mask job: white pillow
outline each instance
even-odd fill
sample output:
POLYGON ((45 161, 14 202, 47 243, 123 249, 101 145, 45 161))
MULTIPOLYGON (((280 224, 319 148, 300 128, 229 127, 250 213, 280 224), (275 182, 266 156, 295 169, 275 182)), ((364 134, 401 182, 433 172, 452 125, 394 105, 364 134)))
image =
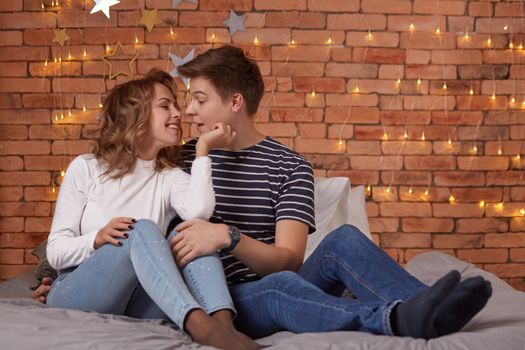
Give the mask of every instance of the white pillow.
POLYGON ((349 179, 345 177, 333 177, 331 178, 315 178, 315 207, 316 231, 308 236, 305 259, 311 254, 326 235, 343 224, 350 224, 355 226, 368 237, 371 238, 365 206, 364 186, 359 186, 351 188, 349 179))

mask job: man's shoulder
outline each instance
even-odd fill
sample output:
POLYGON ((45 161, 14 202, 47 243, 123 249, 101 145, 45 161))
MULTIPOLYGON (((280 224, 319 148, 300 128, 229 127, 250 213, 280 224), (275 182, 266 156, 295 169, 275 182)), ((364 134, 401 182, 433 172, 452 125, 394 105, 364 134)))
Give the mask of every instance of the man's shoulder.
POLYGON ((307 164, 311 166, 309 161, 302 155, 296 151, 289 147, 270 137, 266 137, 264 141, 259 144, 261 150, 269 156, 277 157, 287 162, 292 162, 300 164, 307 164))

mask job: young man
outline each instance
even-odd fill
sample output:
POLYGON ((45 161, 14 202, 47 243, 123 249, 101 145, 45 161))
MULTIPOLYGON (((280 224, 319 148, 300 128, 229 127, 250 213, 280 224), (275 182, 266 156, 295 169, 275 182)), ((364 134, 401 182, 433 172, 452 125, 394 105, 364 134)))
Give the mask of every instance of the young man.
MULTIPOLYGON (((346 225, 332 232, 303 264, 307 235, 314 230, 313 173, 310 165, 301 155, 256 131, 252 117, 256 112, 264 90, 261 74, 255 62, 247 58, 241 49, 230 46, 210 50, 178 68, 181 74, 191 79, 190 88, 191 100, 185 112, 193 118, 198 131, 208 131, 217 121, 229 124, 236 134, 228 149, 211 150, 213 179, 216 196, 215 218, 209 222, 198 220, 183 222, 175 228, 178 233, 170 243, 179 266, 183 267, 197 257, 221 251, 225 272, 237 312, 236 327, 251 337, 258 338, 282 330, 297 332, 312 332, 342 330, 356 330, 380 334, 432 338, 458 331, 483 308, 491 294, 490 284, 479 276, 461 282, 458 271, 451 271, 429 288, 410 275, 354 227, 346 225), (340 298, 344 288, 351 289, 357 300, 340 298)), ((192 158, 194 141, 185 145, 188 165, 192 158)))

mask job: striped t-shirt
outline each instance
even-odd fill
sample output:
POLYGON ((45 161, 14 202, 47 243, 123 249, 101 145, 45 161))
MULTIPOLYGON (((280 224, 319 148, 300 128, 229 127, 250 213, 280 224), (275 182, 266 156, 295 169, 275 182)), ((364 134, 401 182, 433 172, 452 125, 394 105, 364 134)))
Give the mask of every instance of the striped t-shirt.
MULTIPOLYGON (((276 222, 283 219, 298 220, 308 225, 310 234, 315 230, 314 207, 314 181, 312 168, 309 162, 299 154, 269 137, 255 145, 239 151, 223 150, 211 150, 209 156, 212 160, 212 175, 216 198, 216 205, 214 214, 210 221, 223 223, 236 226, 243 233, 253 238, 268 244, 274 244, 276 222)), ((230 254, 222 253, 221 257, 228 283, 235 284, 255 280, 259 278, 246 266, 230 254)), ((196 140, 192 140, 183 147, 183 154, 188 169, 195 155, 196 140)))

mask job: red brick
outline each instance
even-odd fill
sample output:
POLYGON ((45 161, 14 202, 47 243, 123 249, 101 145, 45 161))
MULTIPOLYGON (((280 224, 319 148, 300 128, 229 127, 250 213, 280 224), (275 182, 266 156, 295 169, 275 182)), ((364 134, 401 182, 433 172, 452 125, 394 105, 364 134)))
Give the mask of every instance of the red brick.
POLYGON ((297 77, 293 77, 293 89, 298 92, 311 92, 313 89, 316 93, 331 92, 345 92, 345 82, 343 78, 315 78, 297 77))
POLYGON ((411 13, 412 5, 410 1, 406 0, 392 0, 387 2, 380 0, 361 0, 361 8, 364 13, 371 13, 394 14, 406 14, 411 13))
POLYGON ((0 148, 0 155, 14 155, 43 154, 49 154, 49 142, 45 141, 5 141, 1 143, 3 147, 0 148))
POLYGON ((346 145, 347 151, 351 156, 358 155, 381 155, 381 147, 379 141, 348 141, 346 145))
POLYGON ((453 170, 456 168, 456 164, 455 157, 445 156, 439 156, 436 155, 432 156, 405 156, 405 167, 409 170, 418 170, 422 169, 435 170, 441 170, 446 169, 453 170))
POLYGON ((0 216, 22 216, 29 212, 34 216, 49 216, 50 212, 50 207, 49 203, 35 202, 30 202, 26 203, 20 202, 0 202, 0 216))
POLYGON ((255 126, 262 134, 274 137, 293 137, 298 135, 296 124, 288 123, 272 124, 264 123, 257 123, 255 126), (275 126, 278 125, 278 127, 275 126))
POLYGON ((254 9, 259 10, 298 10, 305 11, 307 8, 306 4, 307 4, 306 0, 254 0, 254 9))
MULTIPOLYGON (((53 190, 52 183, 47 186, 36 186, 26 187, 24 191, 24 199, 27 201, 53 202, 56 201, 59 189, 57 186, 54 193, 53 190)), ((59 179, 56 175, 55 184, 59 179)))
POLYGON ((432 237, 433 248, 442 249, 454 249, 461 248, 466 249, 479 248, 483 248, 483 235, 479 234, 459 234, 447 235, 437 234, 432 237))
POLYGON ((399 44, 399 34, 395 33, 379 32, 365 32, 361 31, 359 32, 353 31, 355 32, 346 32, 346 45, 352 47, 382 47, 397 48, 399 44))
POLYGON ((0 157, 0 170, 4 171, 21 170, 23 169, 23 165, 24 165, 23 161, 21 157, 13 156, 3 156, 5 157, 0 157))
POLYGON ((469 5, 468 14, 471 16, 482 17, 480 16, 487 17, 491 17, 493 14, 493 4, 490 2, 482 2, 476 1, 478 2, 470 2, 469 5))
POLYGON ((422 15, 414 16, 396 15, 392 15, 388 17, 388 31, 393 31, 406 32, 410 31, 410 24, 414 24, 414 30, 419 32, 424 31, 435 31, 436 28, 445 28, 446 24, 445 17, 439 16, 430 16, 422 15))
POLYGON ((456 1, 424 0, 414 0, 414 6, 413 13, 430 14, 453 15, 463 15, 465 11, 465 1, 456 1))
POLYGON ((430 204, 426 203, 380 203, 380 212, 382 216, 389 217, 431 217, 431 208, 430 204))
POLYGON ((480 208, 478 204, 471 204, 457 203, 453 204, 437 203, 432 203, 434 217, 481 217, 483 214, 483 208, 480 208))
POLYGON ((471 250, 463 249, 459 249, 457 253, 459 259, 469 262, 474 263, 502 263, 507 262, 509 255, 508 249, 475 249, 471 250))
POLYGON ((8 187, 0 187, 0 201, 14 201, 12 202, 22 199, 23 195, 22 194, 22 187, 15 186, 12 186, 8 187))
POLYGON ((514 3, 508 2, 504 2, 506 3, 495 3, 495 17, 524 17, 525 15, 525 10, 522 4, 518 2, 514 3))
POLYGON ((351 107, 327 107, 325 114, 325 122, 330 123, 344 123, 357 124, 355 123, 364 124, 373 124, 379 122, 379 112, 377 108, 351 107))
POLYGON ((4 217, 0 218, 0 232, 19 232, 23 231, 24 227, 24 219, 21 217, 4 217))
POLYGON ((345 152, 345 146, 338 144, 337 140, 319 139, 304 139, 300 138, 295 141, 295 150, 300 153, 319 153, 336 154, 345 152))
POLYGON ((21 249, 1 249, 0 252, 0 264, 10 264, 14 265, 23 264, 24 260, 23 258, 24 256, 24 251, 21 249))
POLYGON ((397 218, 371 218, 367 221, 369 221, 370 231, 373 232, 377 233, 390 232, 397 232, 399 228, 399 219, 397 218))
POLYGON ((395 233, 382 233, 381 236, 381 247, 407 248, 431 248, 431 234, 421 234, 413 233, 409 234, 395 233))
POLYGON ((25 231, 28 232, 50 232, 52 218, 50 217, 27 217, 25 223, 25 231))
MULTIPOLYGON (((324 44, 330 47, 327 40, 332 39, 332 45, 343 45, 345 38, 345 32, 341 30, 342 31, 328 30, 294 30, 293 33, 293 38, 297 44, 302 45, 311 44, 316 45, 320 45, 324 44)), ((289 44, 292 38, 292 37, 287 37, 287 40, 282 43, 289 44)))
POLYGON ((506 247, 510 248, 521 247, 525 247, 525 233, 500 233, 496 234, 485 234, 485 247, 506 247))
POLYGON ((49 27, 54 28, 56 25, 56 14, 51 12, 35 13, 30 13, 16 12, 14 13, 0 13, 0 29, 15 29, 38 28, 44 28, 49 27))
POLYGON ((362 30, 366 31, 371 30, 384 30, 386 27, 386 16, 382 14, 335 14, 331 15, 328 15, 327 22, 327 28, 332 30, 336 29, 349 30, 362 30))
POLYGON ((16 171, 9 171, 0 173, 0 183, 10 186, 17 185, 44 185, 49 184, 50 180, 49 173, 45 172, 16 171))
POLYGON ((92 142, 88 140, 74 140, 70 141, 54 141, 51 148, 51 153, 55 155, 58 154, 77 155, 79 154, 90 153, 92 149, 92 142))
POLYGON ((270 112, 271 117, 273 121, 280 122, 318 122, 322 121, 323 117, 323 109, 307 108, 293 108, 272 108, 270 112))
POLYGON ((0 140, 26 140, 28 135, 27 127, 26 126, 18 125, 7 125, 9 126, 5 126, 0 129, 0 140))
POLYGON ((327 130, 326 125, 327 124, 321 123, 316 124, 312 123, 307 123, 309 124, 301 124, 299 127, 299 134, 301 137, 310 138, 321 138, 326 137, 327 130))
MULTIPOLYGON (((254 5, 254 0, 198 0, 198 6, 200 10, 217 11, 223 11, 227 7, 237 11, 247 12, 252 10, 254 5)), ((177 9, 196 9, 197 5, 196 5, 191 2, 187 2, 183 1, 177 7, 177 9)), ((167 0, 165 8, 171 9, 172 0, 167 0)), ((152 7, 155 4, 151 4, 152 7)), ((154 2, 158 2, 158 0, 154 2)))
POLYGON ((489 186, 499 185, 504 186, 525 185, 525 180, 521 171, 493 171, 487 172, 486 181, 486 185, 489 186))
POLYGON ((508 158, 504 157, 481 157, 458 157, 458 168, 462 170, 504 170, 508 169, 509 163, 508 158))
POLYGON ((398 155, 411 154, 409 155, 418 154, 430 154, 432 151, 432 146, 430 142, 422 141, 384 141, 380 144, 384 155, 398 155))
MULTIPOLYGON (((394 171, 392 172, 383 172, 381 177, 383 183, 387 183, 393 185, 403 185, 407 184, 418 185, 428 185, 431 181, 430 173, 426 171, 394 171)), ((401 194, 401 199, 405 201, 409 198, 404 197, 404 191, 401 194)), ((423 193, 423 188, 420 188, 419 191, 423 193)), ((414 195, 418 192, 413 192, 414 195)), ((406 187, 405 190, 409 190, 406 187)), ((412 194, 411 197, 415 197, 412 194)))
POLYGON ((426 79, 457 79, 457 70, 456 66, 452 65, 424 65, 410 64, 406 65, 405 74, 406 79, 419 79, 417 78, 426 79))
POLYGON ((272 74, 275 76, 300 76, 319 77, 324 74, 324 64, 315 62, 316 63, 293 63, 273 62, 271 65, 272 74))
POLYGON ((360 7, 359 6, 359 0, 349 0, 342 2, 338 0, 326 0, 322 1, 312 0, 308 0, 308 10, 312 11, 333 12, 358 12, 360 7))
POLYGON ((522 277, 525 275, 525 263, 508 263, 506 264, 488 264, 484 265, 484 269, 487 271, 495 274, 501 278, 505 278, 522 277))
POLYGON ((77 125, 52 125, 54 126, 46 125, 38 125, 36 126, 31 126, 29 130, 29 139, 50 139, 54 140, 61 139, 80 139, 81 126, 77 125))

